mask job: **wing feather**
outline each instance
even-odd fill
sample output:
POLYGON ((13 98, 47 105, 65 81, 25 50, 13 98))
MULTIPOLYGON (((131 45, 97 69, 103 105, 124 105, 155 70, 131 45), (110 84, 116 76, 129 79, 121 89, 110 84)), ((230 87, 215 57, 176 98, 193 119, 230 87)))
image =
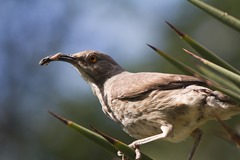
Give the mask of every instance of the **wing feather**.
POLYGON ((183 88, 190 85, 197 85, 204 86, 205 84, 204 82, 192 76, 181 75, 169 74, 160 73, 142 72, 136 73, 124 72, 117 76, 115 76, 107 83, 113 85, 109 85, 107 86, 111 86, 111 94, 114 98, 121 99, 134 98, 153 90, 169 90, 183 88))

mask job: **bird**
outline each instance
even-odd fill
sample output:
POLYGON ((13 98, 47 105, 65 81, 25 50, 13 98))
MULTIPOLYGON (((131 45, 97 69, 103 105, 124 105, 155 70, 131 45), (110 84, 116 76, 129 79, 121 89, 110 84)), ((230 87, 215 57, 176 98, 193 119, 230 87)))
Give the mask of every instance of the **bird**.
MULTIPOLYGON (((109 55, 93 50, 87 50, 72 54, 68 54, 58 53, 52 56, 48 56, 42 59, 38 64, 45 65, 53 61, 60 61, 67 62, 74 66, 86 82, 90 85, 93 92, 97 97, 102 107, 102 111, 111 119, 121 126, 125 132, 135 139, 129 146, 135 150, 137 160, 141 158, 140 146, 147 143, 161 139, 171 142, 176 143, 184 140, 190 136, 195 140, 187 160, 192 160, 197 147, 201 140, 203 133, 199 127, 206 123, 207 121, 215 119, 215 114, 220 120, 225 120, 235 115, 240 114, 240 105, 232 101, 229 97, 218 91, 212 90, 208 88, 204 81, 193 76, 154 72, 130 72, 124 69, 113 59, 109 55)), ((120 154, 124 160, 124 155, 120 154)))

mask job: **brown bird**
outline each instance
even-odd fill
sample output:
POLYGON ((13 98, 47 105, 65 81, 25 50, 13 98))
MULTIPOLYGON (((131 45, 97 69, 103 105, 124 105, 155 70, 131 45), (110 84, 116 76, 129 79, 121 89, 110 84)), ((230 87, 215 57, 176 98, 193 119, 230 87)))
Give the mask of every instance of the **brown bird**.
POLYGON ((202 133, 199 127, 209 120, 215 119, 215 115, 224 120, 229 118, 234 115, 240 114, 240 106, 235 104, 225 95, 220 92, 212 90, 206 87, 204 82, 192 76, 169 74, 146 72, 132 73, 125 70, 115 61, 109 56, 97 51, 89 50, 74 54, 66 55, 60 53, 43 59, 39 62, 41 66, 52 61, 62 61, 70 63, 79 71, 82 76, 89 84, 101 103, 103 112, 123 128, 123 130, 131 136, 137 139, 129 145, 136 151, 136 159, 140 159, 141 156, 139 146, 159 139, 163 139, 172 142, 178 142, 183 140, 190 136, 194 138, 195 142, 189 155, 188 159, 191 160, 200 141, 202 133))

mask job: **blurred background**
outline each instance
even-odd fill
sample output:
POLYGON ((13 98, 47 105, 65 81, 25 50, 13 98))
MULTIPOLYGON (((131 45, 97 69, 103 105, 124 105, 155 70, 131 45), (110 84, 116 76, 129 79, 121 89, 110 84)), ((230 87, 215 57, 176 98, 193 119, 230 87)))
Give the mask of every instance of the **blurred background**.
MULTIPOLYGON (((116 60, 126 69, 133 72, 142 71, 152 71, 174 73, 181 72, 171 65, 149 48, 146 43, 153 45, 180 59, 184 57, 182 49, 189 47, 166 25, 165 21, 172 23, 184 32, 191 36, 237 68, 240 69, 240 49, 239 45, 240 37, 237 32, 227 27, 186 1, 173 0, 169 1, 165 0, 160 1, 154 0, 147 1, 131 0, 114 1, 110 0, 73 0, 69 1, 61 0, 0 0, 0 90, 0 160, 7 160, 19 159, 32 160, 96 159, 115 159, 116 157, 64 125, 48 114, 48 110, 55 112, 86 127, 93 126, 128 144, 134 140, 123 132, 121 128, 103 114, 101 107, 96 97, 92 95, 90 88, 71 65, 64 63, 54 63, 40 68, 38 63, 41 58, 58 52, 73 53, 89 49, 97 50, 108 54, 116 60)), ((233 160, 240 158, 239 150, 232 144, 222 138, 223 130, 217 122, 212 121, 203 126, 204 136, 195 156, 195 160, 211 160, 215 159, 222 160, 229 159, 233 160)), ((143 146, 142 151, 156 159, 166 159, 170 160, 181 159, 186 159, 192 145, 192 139, 190 138, 185 141, 177 144, 163 141, 154 142, 143 146)), ((240 1, 236 0, 210 0, 204 1, 235 16, 240 18, 240 1)), ((239 124, 240 117, 236 116, 225 122, 233 128, 239 124)), ((189 63, 195 64, 194 60, 189 58, 189 63)))

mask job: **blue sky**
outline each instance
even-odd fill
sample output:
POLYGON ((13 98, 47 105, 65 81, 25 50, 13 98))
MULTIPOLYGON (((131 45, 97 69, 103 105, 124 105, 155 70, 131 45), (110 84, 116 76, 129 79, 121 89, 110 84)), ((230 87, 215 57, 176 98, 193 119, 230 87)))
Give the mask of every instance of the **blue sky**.
MULTIPOLYGON (((173 21, 177 18, 178 12, 187 2, 176 0, 166 1, 159 1, 155 0, 147 1, 140 1, 136 0, 130 1, 115 1, 105 0, 79 1, 75 0, 71 1, 57 0, 53 0, 49 1, 45 0, 27 1, 3 1, 0 8, 0 35, 0 51, 6 54, 12 54, 5 51, 10 49, 5 47, 9 43, 17 47, 20 54, 24 54, 26 57, 25 61, 34 61, 36 64, 42 57, 59 52, 68 53, 73 53, 89 49, 99 50, 110 55, 122 65, 132 65, 148 55, 151 50, 146 45, 146 43, 156 43, 156 36, 159 43, 163 49, 165 45, 164 38, 164 34, 166 27, 165 20, 173 21), (156 23, 160 24, 161 28, 156 23)), ((80 86, 86 88, 83 81, 75 75, 73 69, 64 65, 58 65, 54 64, 49 66, 46 70, 52 69, 55 73, 60 86, 70 79, 68 79, 71 75, 71 82, 68 86, 71 91, 76 90, 76 86, 80 86)), ((5 64, 5 57, 3 56, 0 61, 5 64)), ((0 76, 4 74, 4 70, 0 70, 0 76)))

